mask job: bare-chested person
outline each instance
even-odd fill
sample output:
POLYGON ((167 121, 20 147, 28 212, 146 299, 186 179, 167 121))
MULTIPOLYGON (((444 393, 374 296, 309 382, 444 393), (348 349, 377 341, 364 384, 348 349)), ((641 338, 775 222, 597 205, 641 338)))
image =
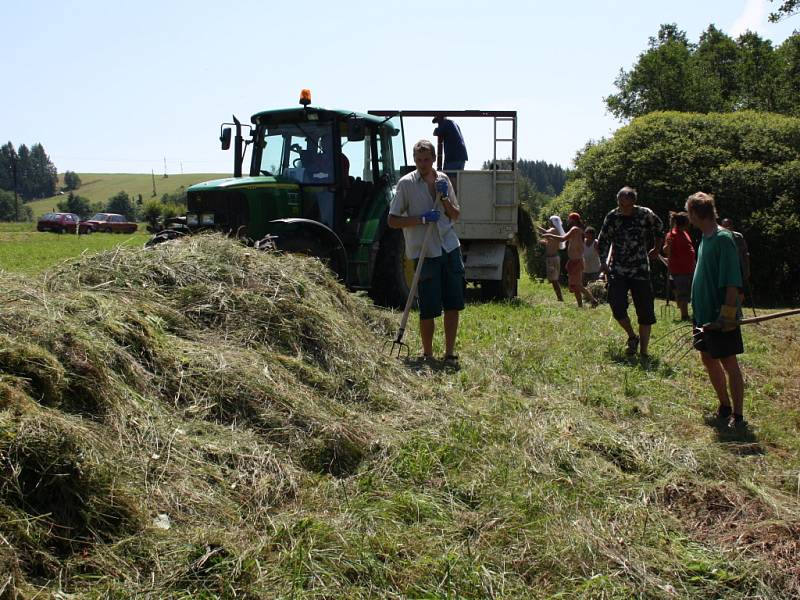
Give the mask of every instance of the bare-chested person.
MULTIPOLYGON (((549 239, 542 239, 538 242, 545 247, 546 274, 547 280, 551 282, 559 302, 563 302, 563 298, 559 280, 561 267, 559 252, 561 245, 560 241, 549 239)), ((544 237, 548 234, 552 234, 557 235, 564 232, 561 226, 560 217, 554 215, 550 217, 551 227, 547 229, 537 225, 540 235, 544 237)))
POLYGON ((590 302, 593 308, 597 306, 597 301, 583 283, 584 259, 584 236, 583 225, 580 215, 576 212, 571 212, 568 217, 569 230, 563 236, 548 232, 542 235, 549 242, 567 242, 567 248, 568 258, 567 267, 569 290, 574 293, 579 307, 583 306, 582 297, 586 297, 590 302))

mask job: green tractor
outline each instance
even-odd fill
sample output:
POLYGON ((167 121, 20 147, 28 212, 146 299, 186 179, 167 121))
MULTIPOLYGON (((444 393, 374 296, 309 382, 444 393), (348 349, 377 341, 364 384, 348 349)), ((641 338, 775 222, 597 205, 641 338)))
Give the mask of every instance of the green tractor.
MULTIPOLYGON (((461 240, 467 281, 479 285, 486 298, 508 299, 516 296, 520 268, 518 254, 516 180, 516 113, 512 111, 372 111, 368 114, 311 106, 309 93, 304 89, 299 107, 265 111, 253 115, 249 126, 236 120, 221 125, 221 147, 226 150, 234 143, 234 177, 195 184, 187 190, 187 214, 154 237, 150 244, 202 230, 218 230, 254 244, 257 248, 309 254, 323 260, 349 289, 368 291, 375 302, 402 309, 409 293, 415 265, 406 258, 403 232, 387 226, 388 209, 400 177, 411 170, 404 149, 404 119, 450 115, 494 119, 495 140, 492 167, 487 170, 450 172, 461 207, 461 217, 455 228, 461 240), (510 160, 498 160, 498 147, 505 142, 510 160), (242 175, 247 146, 251 147, 249 173, 242 175), (250 129, 245 138, 243 128, 250 129)), ((439 168, 442 157, 440 139, 439 168)))

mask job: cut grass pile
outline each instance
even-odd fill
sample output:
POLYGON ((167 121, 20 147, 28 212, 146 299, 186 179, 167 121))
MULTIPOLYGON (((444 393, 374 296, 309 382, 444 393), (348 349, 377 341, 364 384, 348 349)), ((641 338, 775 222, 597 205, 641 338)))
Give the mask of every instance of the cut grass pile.
POLYGON ((422 391, 399 364, 383 355, 380 344, 389 322, 364 299, 347 293, 315 261, 257 253, 220 237, 210 236, 151 249, 125 248, 69 262, 35 280, 4 274, 0 286, 0 425, 0 562, 5 568, 0 590, 18 590, 23 596, 58 579, 70 591, 92 582, 158 596, 165 586, 224 595, 250 582, 253 568, 246 555, 251 536, 274 527, 273 514, 296 497, 300 483, 316 472, 342 477, 354 472, 365 457, 381 452, 393 436, 380 417, 399 411, 412 423, 415 407, 408 404, 422 391), (158 515, 172 527, 165 533, 152 525, 158 515))
MULTIPOLYGON (((315 260, 259 253, 214 235, 164 244, 151 250, 124 248, 67 262, 37 278, 0 274, 0 522, 0 595, 75 594, 81 597, 156 598, 774 598, 800 595, 800 458, 797 323, 786 319, 745 330, 748 432, 735 434, 703 425, 702 414, 714 406, 711 390, 694 357, 674 366, 658 358, 665 342, 655 344, 653 361, 630 360, 621 354, 622 337, 605 306, 593 311, 555 302, 549 286, 522 281, 520 301, 469 305, 463 314, 460 337, 461 370, 389 360, 381 346, 395 331, 396 319, 341 289, 315 260)), ((675 326, 660 321, 655 338, 675 326)), ((406 336, 418 345, 413 319, 406 336)))

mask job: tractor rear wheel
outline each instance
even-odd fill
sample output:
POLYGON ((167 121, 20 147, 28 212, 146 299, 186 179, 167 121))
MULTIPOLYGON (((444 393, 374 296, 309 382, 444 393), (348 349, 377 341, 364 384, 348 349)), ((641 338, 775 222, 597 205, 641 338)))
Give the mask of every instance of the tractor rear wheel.
POLYGON ((481 286, 482 297, 487 300, 511 300, 517 296, 518 288, 519 264, 518 255, 515 247, 510 246, 506 246, 501 271, 501 280, 486 280, 482 281, 481 286))
POLYGON ((405 240, 402 231, 395 229, 387 229, 382 237, 378 254, 376 258, 370 295, 377 304, 398 309, 403 309, 409 294, 415 268, 414 261, 405 257, 405 240))

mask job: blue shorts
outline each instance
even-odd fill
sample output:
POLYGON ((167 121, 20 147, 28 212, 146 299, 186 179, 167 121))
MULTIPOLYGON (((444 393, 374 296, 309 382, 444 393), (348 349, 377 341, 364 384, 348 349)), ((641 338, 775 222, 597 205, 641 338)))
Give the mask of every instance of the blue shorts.
POLYGON ((432 319, 441 315, 443 310, 464 310, 464 292, 465 270, 460 247, 448 253, 442 250, 442 256, 425 258, 420 277, 418 292, 419 300, 420 320, 432 319))

